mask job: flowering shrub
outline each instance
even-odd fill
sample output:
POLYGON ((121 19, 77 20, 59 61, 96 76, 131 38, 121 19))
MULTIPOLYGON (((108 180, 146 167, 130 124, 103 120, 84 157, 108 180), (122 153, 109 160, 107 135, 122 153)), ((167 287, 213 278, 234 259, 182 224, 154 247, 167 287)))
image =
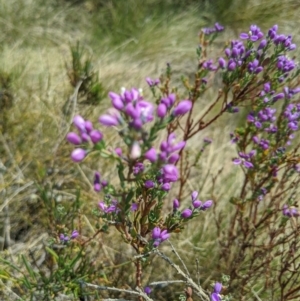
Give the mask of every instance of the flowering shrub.
POLYGON ((135 88, 122 88, 120 92, 109 92, 110 108, 99 116, 98 123, 77 115, 73 118, 73 129, 66 134, 66 140, 75 147, 71 152, 71 160, 76 164, 98 158, 109 161, 110 169, 116 173, 117 182, 104 179, 101 171, 95 169, 92 187, 100 199, 93 209, 95 233, 90 237, 85 237, 72 221, 72 229, 66 220, 68 216, 45 199, 49 210, 56 211, 50 219, 57 222, 56 229, 47 250, 53 259, 48 277, 30 268, 24 259, 30 281, 24 275, 22 284, 34 295, 33 287, 40 287, 38 279, 40 275, 44 285, 41 292, 65 291, 61 278, 68 284, 68 292, 72 291, 76 297, 81 297, 87 288, 132 294, 146 300, 152 300, 153 288, 158 283, 146 283, 142 277, 145 264, 152 255, 157 255, 178 272, 186 286, 184 298, 191 300, 193 293, 204 300, 247 300, 259 295, 260 300, 297 300, 299 296, 299 215, 297 200, 300 167, 299 146, 297 139, 300 118, 299 85, 299 65, 291 55, 296 48, 291 36, 280 34, 276 24, 265 33, 257 25, 251 25, 249 31, 241 34, 239 40, 232 40, 217 57, 208 57, 208 51, 224 27, 217 23, 213 28, 204 28, 200 34, 200 44, 197 49, 198 63, 194 81, 183 78, 184 91, 173 85, 171 64, 167 65, 166 72, 158 79, 146 78, 153 99, 144 97, 143 91, 135 88), (213 179, 211 197, 207 198, 202 192, 190 189, 187 183, 193 170, 198 168, 202 155, 213 141, 207 137, 200 148, 192 156, 188 150, 192 139, 226 114, 239 120, 239 126, 228 133, 228 139, 238 151, 230 158, 221 158, 232 163, 232 169, 241 169, 243 173, 242 185, 235 188, 235 194, 228 197, 228 212, 224 213, 218 209, 219 200, 214 195, 216 179, 222 176, 221 172, 213 179), (213 282, 213 287, 204 289, 192 279, 184 265, 185 272, 161 251, 168 241, 175 255, 183 263, 170 241, 190 223, 198 218, 199 224, 209 213, 217 233, 217 262, 214 270, 210 270, 207 278, 220 279, 223 273, 222 282, 213 282), (85 259, 86 250, 97 240, 101 233, 107 233, 112 226, 119 234, 122 240, 136 252, 132 260, 135 266, 135 289, 128 290, 88 283, 87 279, 97 281, 99 274, 93 278, 88 276, 96 274, 94 262, 85 259), (217 90, 216 98, 211 100, 199 114, 198 109, 210 89, 217 90), (106 127, 115 130, 119 138, 112 146, 107 142, 106 127), (222 77, 222 85, 215 87, 214 77, 222 77))
MULTIPOLYGON (((257 25, 251 25, 249 32, 240 34, 240 40, 232 40, 220 58, 207 58, 207 49, 224 28, 216 22, 215 28, 204 28, 200 36, 201 43, 197 50, 199 62, 194 85, 185 80, 186 94, 182 101, 175 89, 170 87, 172 69, 168 64, 166 75, 154 80, 146 78, 156 102, 145 100, 141 91, 134 88, 129 90, 122 89, 121 93, 109 92, 112 108, 98 118, 101 126, 114 127, 124 143, 114 150, 107 146, 101 131, 92 130, 91 121, 86 121, 80 116, 74 117, 74 124, 81 134, 69 133, 66 139, 77 147, 70 156, 74 162, 80 162, 93 151, 98 151, 101 156, 116 160, 120 183, 118 187, 108 183, 101 186, 98 173, 95 189, 98 193, 102 186, 105 197, 99 204, 97 216, 104 221, 103 230, 112 224, 120 233, 126 243, 130 244, 139 255, 149 254, 177 232, 182 231, 185 224, 214 205, 212 200, 199 201, 197 191, 191 192, 191 206, 183 209, 180 203, 191 169, 198 163, 204 148, 193 159, 185 157, 185 148, 191 138, 214 122, 224 113, 237 114, 241 108, 246 108, 247 116, 244 125, 237 128, 230 135, 232 143, 236 144, 238 155, 231 161, 242 168, 244 173, 244 182, 237 196, 231 197, 232 209, 228 226, 221 225, 220 215, 215 217, 220 241, 220 269, 225 266, 224 272, 230 276, 230 285, 227 291, 234 296, 244 297, 264 271, 268 271, 266 277, 261 279, 268 291, 265 295, 274 297, 279 289, 281 300, 293 299, 300 287, 296 285, 299 274, 296 249, 299 244, 299 225, 296 219, 300 214, 294 205, 299 178, 299 166, 298 144, 294 143, 300 117, 300 105, 297 100, 299 67, 289 55, 296 47, 291 37, 278 33, 278 26, 274 25, 265 35, 257 25), (223 80, 216 99, 197 120, 193 114, 198 101, 212 85, 212 79, 219 72, 223 80), (177 181, 179 189, 171 212, 167 213, 164 209, 170 191, 177 181), (166 138, 157 148, 156 139, 162 131, 166 138), (239 247, 234 247, 236 240, 239 247), (181 138, 176 142, 176 136, 181 138)), ((210 300, 221 300, 222 284, 216 283, 210 300)), ((135 263, 137 271, 136 282, 137 287, 142 287, 141 276, 141 264, 139 258, 135 263)), ((212 141, 205 140, 205 147, 212 141)))

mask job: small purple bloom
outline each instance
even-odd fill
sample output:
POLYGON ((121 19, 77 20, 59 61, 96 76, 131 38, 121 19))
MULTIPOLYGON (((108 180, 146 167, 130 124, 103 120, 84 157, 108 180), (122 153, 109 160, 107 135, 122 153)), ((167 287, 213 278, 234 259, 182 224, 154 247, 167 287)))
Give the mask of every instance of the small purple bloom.
POLYGON ((167 112, 167 108, 165 104, 164 103, 160 103, 157 108, 157 115, 159 118, 163 118, 165 117, 167 112))
POLYGON ((174 199, 173 202, 173 210, 175 211, 180 207, 180 203, 179 203, 178 199, 174 199))
POLYGON ((226 62, 224 58, 220 57, 218 61, 219 65, 219 67, 223 69, 226 68, 226 62))
POLYGON ((86 151, 85 150, 81 148, 76 148, 78 149, 74 149, 71 154, 71 159, 75 162, 80 162, 84 159, 86 155, 86 151))
POLYGON ((173 111, 173 115, 176 116, 178 116, 186 114, 188 112, 192 109, 192 102, 189 100, 184 100, 182 101, 181 101, 173 111))
POLYGON ((152 237, 153 239, 157 239, 160 238, 161 230, 159 227, 155 227, 152 231, 152 237))
POLYGON ((146 180, 144 184, 145 188, 150 189, 154 187, 155 185, 155 183, 154 182, 150 180, 146 180))
POLYGON ((99 172, 95 172, 94 179, 94 191, 99 192, 101 189, 100 178, 100 174, 99 172))
POLYGON ((187 219, 191 217, 193 212, 192 211, 191 209, 186 209, 182 211, 181 216, 182 218, 187 219))
POLYGON ((202 206, 202 202, 200 200, 196 200, 192 202, 194 208, 196 209, 202 206))
POLYGON ((82 116, 78 115, 76 115, 73 120, 73 124, 79 129, 77 130, 84 131, 85 131, 85 121, 82 116))
POLYGON ((144 157, 150 161, 150 162, 154 163, 157 159, 157 155, 156 151, 153 147, 149 149, 144 155, 144 157))
POLYGON ((211 299, 211 301, 222 301, 219 295, 220 294, 214 293, 212 293, 210 297, 211 299))
POLYGON ((79 236, 79 232, 76 230, 74 230, 71 235, 70 238, 70 239, 74 239, 78 237, 79 236))
POLYGON ((148 295, 150 295, 151 291, 152 291, 150 287, 148 286, 147 285, 144 289, 144 292, 148 295))
POLYGON ((90 135, 90 137, 93 143, 96 144, 102 140, 103 136, 103 135, 100 131, 96 130, 92 130, 89 135, 90 135))
POLYGON ((168 164, 164 166, 162 170, 163 172, 163 178, 165 182, 176 182, 178 180, 179 174, 178 170, 176 166, 171 164, 168 164))
POLYGON ((73 132, 69 132, 71 133, 68 133, 66 137, 67 141, 75 145, 77 145, 81 144, 82 141, 79 135, 73 132))
POLYGON ((162 190, 164 191, 168 191, 172 188, 171 187, 170 183, 164 183, 161 187, 162 190))
POLYGON ((201 208, 201 210, 206 210, 210 208, 213 204, 213 201, 211 200, 209 200, 205 202, 204 203, 201 208))
POLYGON ((193 201, 195 201, 197 199, 198 193, 197 191, 193 191, 191 195, 192 202, 193 201))
POLYGON ((137 203, 133 203, 131 206, 131 211, 137 211, 139 206, 139 204, 137 203))
POLYGON ((102 125, 109 126, 117 126, 119 123, 118 119, 114 116, 109 115, 105 114, 105 115, 100 116, 99 121, 102 125))
POLYGON ((117 94, 113 92, 109 92, 109 97, 111 98, 112 104, 117 110, 122 110, 124 108, 124 104, 122 99, 121 99, 120 95, 117 94))
POLYGON ((93 125, 91 121, 87 120, 86 122, 85 120, 85 130, 88 132, 86 133, 90 133, 93 129, 93 125))

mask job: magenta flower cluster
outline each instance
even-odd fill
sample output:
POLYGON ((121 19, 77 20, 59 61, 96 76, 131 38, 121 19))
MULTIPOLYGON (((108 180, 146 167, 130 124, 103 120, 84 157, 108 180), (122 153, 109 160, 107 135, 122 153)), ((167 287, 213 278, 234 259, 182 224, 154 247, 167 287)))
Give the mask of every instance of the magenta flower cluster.
POLYGON ((108 204, 103 201, 100 201, 98 204, 101 211, 107 214, 112 213, 116 213, 116 214, 121 211, 120 210, 118 207, 118 202, 117 200, 113 200, 108 204))
MULTIPOLYGON (((69 132, 66 137, 67 141, 76 146, 92 143, 94 145, 98 143, 102 140, 103 136, 103 134, 99 131, 95 129, 93 129, 93 125, 91 121, 87 120, 87 121, 83 119, 84 118, 79 115, 78 115, 74 117, 73 122, 74 125, 77 129, 79 133, 73 132, 69 132)), ((71 159, 75 162, 81 162, 85 157, 87 153, 87 151, 83 148, 79 147, 79 148, 74 149, 71 154, 71 159)))
POLYGON ((157 247, 164 241, 168 239, 169 239, 170 235, 167 230, 163 230, 158 227, 155 227, 152 231, 153 246, 156 247, 157 247))
POLYGON ((298 208, 292 207, 287 206, 289 205, 284 205, 282 211, 283 215, 287 217, 296 217, 300 216, 300 212, 296 209, 298 208))
POLYGON ((66 235, 61 233, 59 236, 60 240, 62 243, 66 243, 70 241, 71 240, 75 239, 79 236, 79 232, 77 230, 73 230, 70 236, 66 235))
POLYGON ((252 157, 256 155, 256 150, 251 150, 248 154, 241 152, 239 152, 239 158, 237 158, 233 159, 233 163, 236 165, 242 165, 248 169, 254 167, 253 163, 251 161, 252 157))
MULTIPOLYGON (((193 213, 196 212, 200 211, 204 211, 208 209, 213 205, 213 201, 212 200, 208 200, 203 203, 196 197, 198 197, 198 193, 197 191, 193 191, 191 195, 191 197, 193 209, 189 208, 185 209, 181 212, 181 216, 183 219, 187 219, 191 217, 192 217, 193 213)), ((175 200, 174 199, 173 206, 173 210, 175 206, 174 205, 175 200)), ((178 206, 179 208, 179 203, 178 206)))
POLYGON ((215 23, 214 27, 212 28, 203 28, 202 31, 205 35, 209 35, 220 32, 224 31, 224 27, 218 23, 215 23))

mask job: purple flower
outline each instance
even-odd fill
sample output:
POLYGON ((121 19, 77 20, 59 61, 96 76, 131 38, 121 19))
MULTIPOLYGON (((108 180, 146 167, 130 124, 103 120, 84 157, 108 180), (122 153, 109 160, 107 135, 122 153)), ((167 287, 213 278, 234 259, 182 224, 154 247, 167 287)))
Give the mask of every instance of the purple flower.
POLYGON ((176 182, 178 180, 179 174, 178 170, 176 166, 171 164, 166 164, 162 169, 163 174, 163 178, 164 182, 176 182))
POLYGON ((216 282, 214 286, 214 293, 220 294, 220 293, 222 289, 222 284, 218 282, 216 282))
POLYGON ((150 189, 154 187, 155 185, 155 183, 154 182, 150 180, 146 180, 144 184, 145 188, 150 189))
POLYGON ((73 132, 69 132, 71 133, 68 133, 66 137, 67 141, 75 145, 77 145, 81 144, 82 141, 79 135, 73 132))
POLYGON ((152 291, 150 287, 148 286, 147 285, 144 289, 144 292, 148 295, 150 295, 151 291, 152 291))
POLYGON ((144 170, 144 164, 140 162, 138 162, 134 165, 133 169, 133 173, 134 175, 138 175, 138 174, 143 172, 144 170))
POLYGON ((210 295, 211 301, 222 301, 220 296, 218 295, 220 294, 214 293, 213 293, 210 295))
POLYGON ((192 108, 192 102, 189 100, 184 100, 182 101, 174 108, 173 113, 174 116, 178 116, 183 115, 190 111, 192 108))
POLYGON ((181 216, 183 219, 187 219, 191 217, 193 212, 192 211, 191 209, 186 209, 182 211, 181 216))
POLYGON ((163 232, 159 227, 155 227, 152 231, 152 239, 154 240, 153 245, 154 247, 158 247, 163 241, 167 240, 170 236, 170 235, 167 230, 163 230, 163 232))
POLYGON ((69 237, 64 235, 65 234, 60 234, 59 237, 62 243, 66 243, 71 239, 69 237))
POLYGON ((157 115, 159 118, 163 118, 165 117, 167 112, 167 108, 165 104, 164 103, 160 103, 157 108, 157 115))
POLYGON ((137 203, 133 203, 131 206, 131 211, 133 211, 133 212, 138 210, 139 204, 137 203))
POLYGON ((233 163, 236 165, 240 165, 241 164, 245 166, 245 167, 249 169, 249 168, 253 168, 255 166, 249 161, 256 153, 255 149, 246 154, 242 152, 239 152, 239 154, 240 158, 237 158, 233 159, 233 163))
POLYGON ((75 162, 80 162, 84 159, 86 155, 86 151, 85 150, 81 148, 76 148, 78 149, 74 149, 71 154, 71 159, 75 162))
POLYGON ((180 206, 180 204, 178 200, 179 199, 174 199, 173 202, 173 211, 177 211, 177 210, 180 206))
POLYGON ((85 130, 88 132, 86 133, 90 133, 93 129, 93 125, 91 121, 87 120, 86 122, 85 120, 85 130))
POLYGON ((150 162, 154 163, 157 159, 157 155, 156 151, 153 147, 149 149, 144 155, 144 157, 150 161, 150 162))
POLYGON ((280 99, 283 99, 285 97, 284 93, 280 93, 276 94, 274 97, 273 95, 273 100, 274 102, 280 99))
POLYGON ((109 97, 111 98, 112 104, 117 110, 122 110, 124 107, 124 103, 120 95, 117 94, 113 92, 109 92, 109 97))
POLYGON ((103 135, 100 131, 96 130, 92 130, 89 135, 90 135, 90 137, 93 143, 96 144, 102 140, 103 136, 103 135))
POLYGON ((160 82, 160 81, 161 80, 157 79, 154 80, 149 77, 147 77, 146 80, 147 84, 151 87, 158 85, 160 82))
POLYGON ((195 201, 197 199, 198 193, 197 191, 193 191, 191 195, 192 202, 193 201, 195 201))
POLYGON ((160 238, 161 230, 159 227, 155 227, 152 231, 152 237, 153 239, 157 239, 160 238))
POLYGON ((205 211, 206 210, 210 208, 213 204, 213 201, 211 200, 209 200, 205 202, 204 203, 201 207, 201 210, 205 211))
POLYGON ((224 26, 220 25, 217 21, 214 26, 216 31, 219 32, 225 31, 224 30, 224 26))
POLYGON ((217 68, 214 64, 213 66, 213 62, 211 58, 210 60, 204 62, 202 66, 203 66, 203 68, 210 71, 214 71, 218 69, 217 68))
POLYGON ((236 63, 233 61, 229 61, 228 64, 228 71, 232 71, 236 69, 236 63))
POLYGON ((81 131, 85 131, 85 121, 82 116, 78 115, 76 115, 73 119, 73 123, 78 129, 79 130, 81 131))
POLYGON ((164 191, 168 191, 172 188, 171 187, 170 183, 164 183, 161 187, 162 190, 164 191))
POLYGON ((196 209, 202 206, 202 202, 200 200, 196 200, 192 202, 194 208, 196 209))
POLYGON ((223 69, 226 68, 226 62, 224 58, 220 57, 218 61, 219 65, 219 67, 223 69))
POLYGON ((76 230, 74 230, 71 235, 70 238, 70 239, 74 239, 78 237, 79 236, 79 232, 76 230))
POLYGON ((282 211, 283 215, 289 217, 298 217, 300 215, 297 209, 293 207, 289 207, 286 205, 284 205, 282 211))
POLYGON ((117 126, 119 123, 118 119, 114 116, 109 115, 105 114, 105 115, 100 116, 99 121, 102 125, 109 126, 117 126))
POLYGON ((246 33, 242 33, 240 34, 240 38, 243 39, 252 40, 250 41, 254 42, 262 38, 264 34, 260 31, 260 28, 255 25, 251 25, 250 28, 250 30, 248 34, 246 33))
POLYGON ((99 192, 101 189, 100 178, 100 174, 99 172, 95 172, 94 179, 94 191, 99 192))

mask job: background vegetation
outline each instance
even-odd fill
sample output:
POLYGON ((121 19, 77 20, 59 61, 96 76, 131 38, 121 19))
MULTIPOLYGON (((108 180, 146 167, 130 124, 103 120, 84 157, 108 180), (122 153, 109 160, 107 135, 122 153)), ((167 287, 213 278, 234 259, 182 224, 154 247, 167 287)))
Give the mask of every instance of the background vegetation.
MULTIPOLYGON (((62 283, 63 290, 53 287, 52 283, 58 283, 61 275, 51 274, 51 278, 37 279, 32 275, 32 283, 19 283, 16 279, 31 273, 31 266, 38 265, 43 270, 54 270, 54 266, 61 264, 64 274, 73 264, 82 274, 91 275, 88 280, 120 287, 133 286, 134 281, 131 271, 131 255, 121 242, 115 239, 113 233, 101 236, 83 257, 82 262, 72 261, 76 248, 66 255, 64 262, 53 262, 46 249, 49 239, 58 234, 62 225, 66 230, 81 227, 81 234, 91 237, 95 231, 89 222, 93 219, 92 210, 97 205, 98 197, 92 190, 92 178, 95 167, 88 161, 81 167, 74 166, 69 159, 70 149, 64 140, 72 117, 73 95, 79 80, 83 81, 79 91, 76 112, 92 120, 96 120, 102 111, 108 107, 107 91, 117 91, 122 87, 142 87, 148 94, 145 77, 159 77, 168 61, 173 67, 175 77, 179 82, 181 74, 192 76, 197 65, 195 52, 198 42, 198 33, 202 27, 209 26, 218 21, 227 28, 220 45, 255 23, 264 29, 276 23, 282 32, 291 33, 298 43, 298 18, 300 7, 297 0, 267 1, 217 0, 213 1, 197 0, 182 1, 178 0, 105 0, 46 0, 0 0, 0 164, 0 278, 0 286, 3 292, 0 296, 3 300, 18 300, 18 295, 29 301, 30 291, 38 285, 45 287, 41 300, 62 299, 66 296, 82 294, 72 284, 62 283), (11 270, 7 270, 7 261, 11 262, 11 270), (93 271, 84 271, 92 266, 93 271)), ((189 184, 191 189, 200 190, 203 197, 213 197, 219 200, 218 209, 226 214, 228 207, 226 196, 232 194, 240 179, 223 160, 225 152, 234 157, 234 148, 224 134, 224 128, 229 131, 238 120, 226 121, 222 119, 214 128, 196 139, 190 151, 201 146, 196 143, 206 136, 211 137, 214 141, 199 170, 191 178, 189 184), (226 183, 218 183, 218 189, 212 190, 211 179, 221 170, 228 179, 226 183)), ((219 278, 227 271, 218 267, 216 235, 209 216, 199 224, 193 223, 175 244, 191 272, 197 275, 195 259, 199 260, 201 281, 204 287, 209 287, 211 279, 219 278)), ((144 277, 145 282, 154 280, 163 275, 155 258, 144 277)), ((182 291, 166 287, 155 291, 158 299, 177 298, 182 291)), ((105 179, 112 181, 111 167, 99 162, 97 168, 105 179)), ((172 275, 173 271, 165 269, 165 279, 172 275)), ((75 279, 76 275, 65 275, 65 279, 75 279)), ((112 142, 115 138, 115 133, 109 133, 112 142)), ((213 54, 220 49, 212 49, 213 54)))

